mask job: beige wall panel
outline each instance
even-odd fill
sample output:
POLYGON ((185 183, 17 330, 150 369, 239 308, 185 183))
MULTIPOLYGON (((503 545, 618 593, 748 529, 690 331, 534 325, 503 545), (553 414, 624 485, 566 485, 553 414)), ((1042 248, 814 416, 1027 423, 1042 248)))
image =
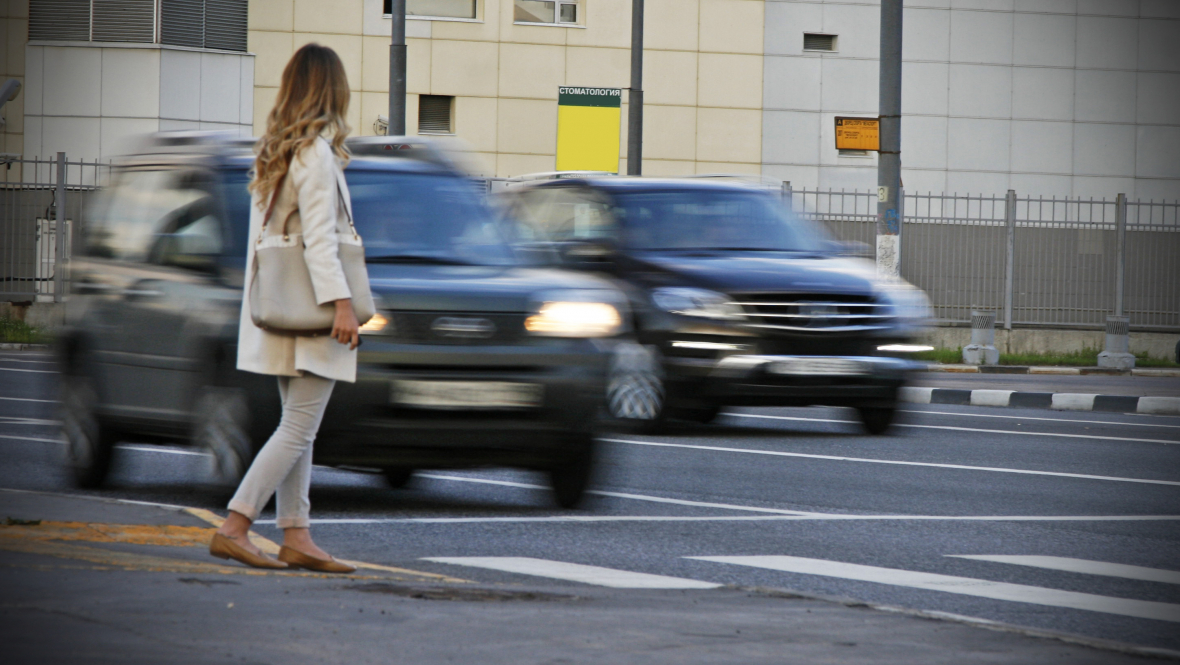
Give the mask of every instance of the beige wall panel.
POLYGON ((698 71, 698 56, 695 52, 672 51, 649 51, 645 50, 644 74, 645 102, 656 104, 673 104, 695 106, 697 101, 698 71))
POLYGON ((763 79, 762 64, 764 59, 760 56, 700 53, 698 102, 700 106, 747 108, 762 108, 763 79))
POLYGON ((419 96, 415 94, 408 94, 406 101, 406 135, 413 136, 418 134, 418 120, 419 96))
POLYGON ((497 94, 499 44, 485 42, 450 41, 434 39, 431 44, 431 81, 430 88, 432 94, 484 96, 493 97, 497 94))
POLYGON ((513 154, 509 153, 501 153, 497 155, 496 170, 496 177, 509 177, 542 172, 550 172, 555 170, 555 156, 513 154))
POLYGON ((582 5, 584 29, 568 29, 567 40, 568 45, 629 48, 631 37, 631 0, 594 0, 582 5))
POLYGON ((643 163, 643 175, 654 177, 682 176, 697 174, 696 163, 691 161, 678 161, 654 159, 650 159, 645 156, 643 163))
POLYGON ((386 92, 366 92, 353 95, 352 104, 360 105, 360 119, 358 125, 354 125, 352 135, 363 136, 375 135, 374 125, 379 115, 387 115, 389 98, 386 92))
POLYGON ((762 54, 763 50, 764 20, 764 0, 700 0, 700 51, 708 52, 762 54))
POLYGON ((499 17, 499 38, 502 43, 510 42, 517 43, 543 44, 566 45, 567 33, 573 30, 579 30, 579 28, 569 28, 553 26, 544 26, 514 23, 514 3, 510 0, 500 0, 501 6, 499 17))
MULTIPOLYGON (((346 115, 346 122, 351 128, 350 135, 355 135, 359 133, 361 128, 362 120, 361 112, 362 108, 362 99, 360 94, 353 90, 350 96, 350 103, 346 115)), ((370 119, 369 123, 371 126, 372 122, 370 119)), ((372 131, 370 126, 370 132, 372 131)))
POLYGON ((293 31, 295 0, 249 0, 248 5, 248 30, 257 30, 284 31, 289 32, 293 31))
MULTIPOLYGON (((361 89, 371 92, 388 92, 388 74, 390 37, 364 36, 363 40, 361 89)), ((424 39, 407 39, 407 91, 413 93, 430 94, 431 41, 424 39)))
POLYGON ((645 166, 647 158, 671 160, 694 160, 696 156, 696 139, 697 109, 693 107, 645 105, 644 122, 644 146, 643 151, 645 166))
POLYGON ((654 49, 696 51, 698 46, 699 14, 699 0, 645 0, 645 52, 654 49))
POLYGON ((761 110, 699 108, 697 120, 697 161, 742 162, 757 164, 761 163, 761 110))
POLYGON ((299 32, 341 34, 348 35, 361 35, 363 31, 363 0, 294 0, 294 31, 299 32))
MULTIPOLYGON (((7 133, 5 136, 5 152, 10 154, 23 155, 24 151, 24 144, 23 135, 14 133, 7 133)), ((9 181, 16 181, 20 178, 10 178, 9 181)), ((21 165, 14 165, 18 167, 21 165)))
POLYGON ((498 131, 497 114, 498 101, 494 98, 472 97, 457 97, 455 101, 455 128, 457 136, 471 145, 474 151, 495 153, 497 149, 497 135, 498 131))
POLYGON ((273 108, 278 92, 278 87, 254 87, 253 120, 253 129, 252 134, 255 136, 260 136, 265 132, 267 123, 267 118, 273 108))
POLYGON ((523 153, 548 155, 551 159, 555 159, 556 147, 557 117, 557 105, 555 101, 505 99, 501 98, 499 102, 497 117, 498 137, 498 151, 508 153, 523 153))
POLYGON ((29 0, 9 0, 8 16, 15 18, 28 18, 28 12, 29 0))
POLYGON ((629 86, 630 72, 630 51, 625 49, 605 48, 569 47, 565 50, 565 74, 562 84, 579 86, 625 88, 629 86))
POLYGON ((501 97, 518 97, 556 100, 559 86, 565 82, 565 51, 564 47, 506 43, 500 46, 499 93, 501 97))
POLYGON ((500 32, 501 4, 511 13, 512 2, 506 2, 502 0, 481 0, 478 7, 480 21, 476 22, 444 21, 431 21, 432 36, 434 39, 463 40, 498 41, 500 32))
POLYGON ((254 76, 255 85, 265 87, 276 87, 280 85, 282 72, 294 51, 292 33, 255 31, 248 31, 248 50, 256 54, 254 76))
POLYGON ((360 89, 362 78, 362 38, 359 32, 355 35, 347 35, 298 32, 294 33, 294 45, 295 50, 308 43, 316 43, 334 49, 343 63, 350 86, 354 90, 360 89))
MULTIPOLYGON (((11 37, 8 33, 8 20, 6 15, 0 23, 0 75, 9 75, 8 62, 8 54, 11 49, 11 37)), ((24 45, 22 43, 22 51, 24 45)))
POLYGON ((481 152, 476 153, 469 153, 469 157, 472 161, 471 168, 475 169, 474 175, 481 176, 496 176, 497 155, 495 153, 481 152))
POLYGON ((761 175, 761 164, 757 163, 712 162, 696 162, 696 174, 714 174, 723 173, 736 174, 761 175))
POLYGON ((4 131, 7 133, 21 134, 24 130, 24 120, 23 77, 16 77, 22 84, 22 92, 18 94, 17 98, 12 101, 7 103, 3 108, 3 114, 6 120, 4 131))
POLYGON ((27 42, 28 28, 28 19, 9 18, 5 21, 7 28, 6 36, 7 66, 9 72, 16 75, 23 75, 25 70, 25 46, 27 42))

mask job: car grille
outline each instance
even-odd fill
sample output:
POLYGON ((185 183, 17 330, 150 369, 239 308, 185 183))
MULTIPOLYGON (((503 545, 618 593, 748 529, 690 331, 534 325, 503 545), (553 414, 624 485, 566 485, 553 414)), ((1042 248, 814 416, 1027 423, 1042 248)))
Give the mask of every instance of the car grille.
POLYGON ((393 339, 401 343, 449 345, 498 345, 514 343, 525 336, 524 325, 526 315, 521 313, 479 313, 432 311, 397 311, 387 313, 393 324, 392 329, 393 339))
POLYGON ((866 296, 831 294, 786 294, 747 293, 733 295, 734 300, 741 306, 747 317, 749 327, 770 331, 799 332, 851 332, 884 328, 892 317, 887 304, 877 302, 873 296, 866 296))

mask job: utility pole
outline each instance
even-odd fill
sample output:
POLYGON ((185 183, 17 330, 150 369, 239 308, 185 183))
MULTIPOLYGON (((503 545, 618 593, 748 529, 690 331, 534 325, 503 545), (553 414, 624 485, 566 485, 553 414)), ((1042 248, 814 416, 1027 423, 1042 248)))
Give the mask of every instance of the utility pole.
POLYGON ((883 274, 897 276, 900 270, 901 234, 903 207, 900 172, 901 158, 901 109, 903 0, 881 0, 879 97, 880 137, 878 164, 878 204, 876 252, 878 270, 883 274))
POLYGON ((632 0, 631 78, 629 92, 627 175, 638 176, 642 174, 643 96, 642 82, 643 62, 644 0, 632 0))
POLYGON ((406 86, 407 50, 405 32, 405 0, 391 0, 392 37, 390 52, 388 124, 386 134, 390 136, 404 136, 406 132, 406 86))

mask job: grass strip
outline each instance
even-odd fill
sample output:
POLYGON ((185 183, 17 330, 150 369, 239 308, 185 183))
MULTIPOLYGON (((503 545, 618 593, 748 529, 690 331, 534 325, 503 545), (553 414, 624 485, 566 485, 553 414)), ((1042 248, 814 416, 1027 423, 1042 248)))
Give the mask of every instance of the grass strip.
POLYGON ((0 343, 45 344, 51 342, 51 336, 43 329, 30 325, 19 319, 4 317, 0 317, 0 343))

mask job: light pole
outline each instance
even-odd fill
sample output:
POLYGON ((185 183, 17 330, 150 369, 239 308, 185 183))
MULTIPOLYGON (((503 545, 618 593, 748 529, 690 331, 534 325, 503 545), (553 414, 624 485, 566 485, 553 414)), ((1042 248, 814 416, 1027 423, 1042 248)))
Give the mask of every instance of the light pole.
POLYGON ((404 136, 406 132, 406 85, 407 51, 405 32, 405 0, 391 0, 392 37, 390 51, 388 123, 386 134, 390 136, 404 136))
POLYGON ((632 0, 631 78, 629 92, 627 168, 627 175, 638 176, 642 174, 643 96, 642 84, 643 60, 644 0, 632 0))
POLYGON ((901 160, 901 122, 902 34, 903 0, 881 0, 879 99, 880 137, 878 164, 878 204, 876 253, 878 270, 882 273, 895 276, 899 275, 901 246, 900 239, 903 211, 900 170, 901 160))

